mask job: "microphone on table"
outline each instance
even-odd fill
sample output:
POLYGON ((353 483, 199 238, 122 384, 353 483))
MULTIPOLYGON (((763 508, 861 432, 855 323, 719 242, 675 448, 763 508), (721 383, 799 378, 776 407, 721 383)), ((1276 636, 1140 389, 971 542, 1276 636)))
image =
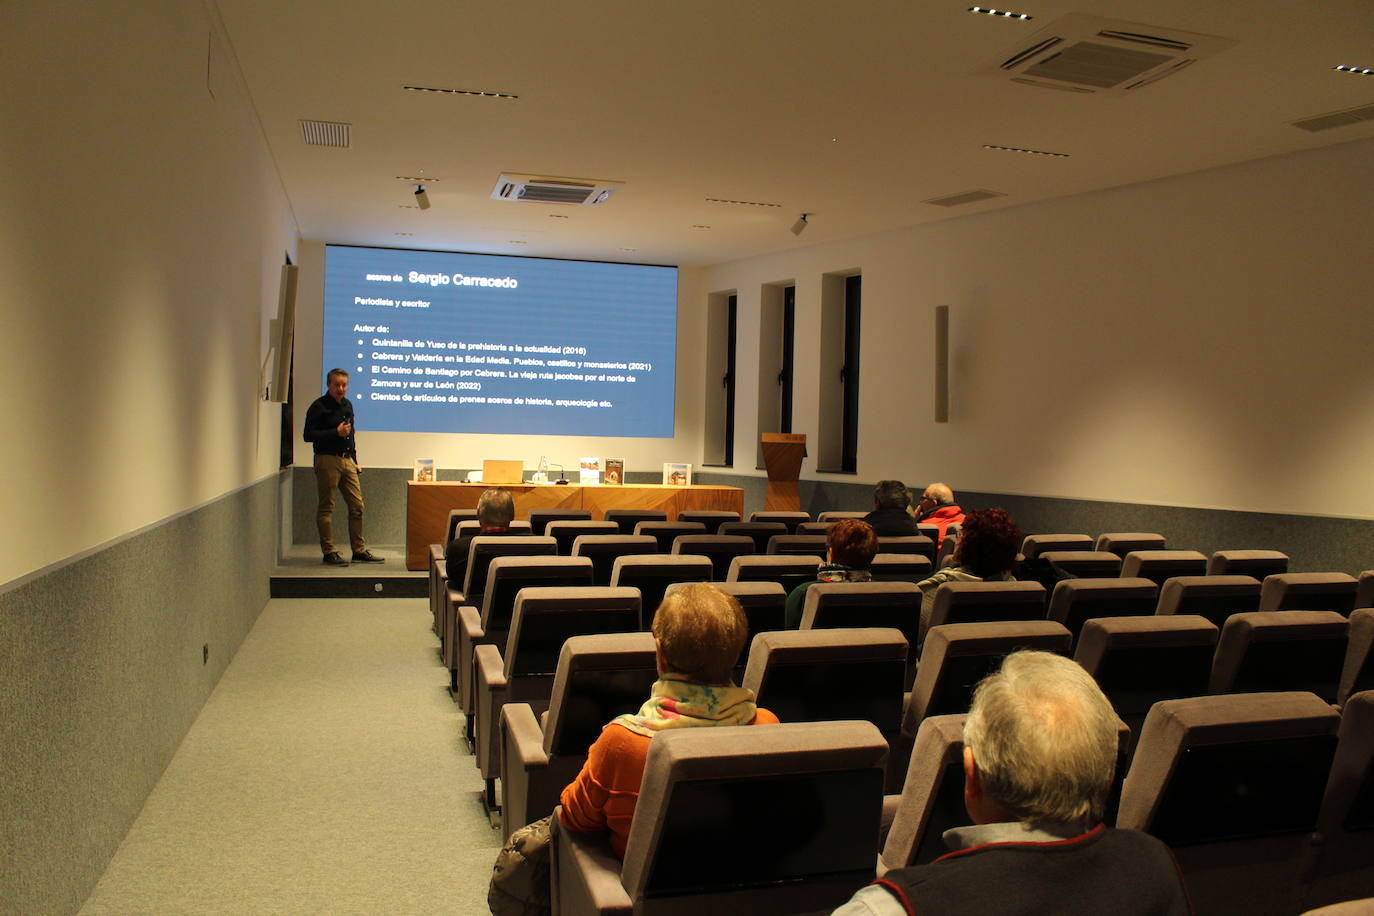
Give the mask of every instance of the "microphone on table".
POLYGON ((550 462, 548 466, 558 468, 559 472, 559 479, 555 481, 555 484, 560 485, 569 485, 569 480, 566 478, 563 466, 550 462))

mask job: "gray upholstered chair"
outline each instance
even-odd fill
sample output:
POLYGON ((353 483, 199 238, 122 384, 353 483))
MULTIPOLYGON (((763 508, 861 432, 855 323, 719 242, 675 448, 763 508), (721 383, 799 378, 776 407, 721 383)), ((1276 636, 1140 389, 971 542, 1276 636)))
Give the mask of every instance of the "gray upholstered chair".
POLYGON ((815 522, 804 522, 797 525, 793 532, 794 534, 807 535, 818 535, 825 536, 834 521, 829 521, 823 522, 817 521, 815 522))
POLYGON ((1027 560, 1035 559, 1043 553, 1054 551, 1059 552, 1090 551, 1094 550, 1094 541, 1090 536, 1083 534, 1033 534, 1025 537, 1019 552, 1027 560))
POLYGON ((708 534, 707 524, 700 522, 683 522, 679 520, 675 522, 661 521, 638 522, 633 533, 638 536, 649 536, 654 537, 658 545, 658 553, 671 553, 675 537, 686 535, 708 534))
POLYGON ((1062 578, 1097 578, 1120 577, 1122 568, 1122 559, 1117 554, 1107 551, 1082 550, 1072 551, 1064 551, 1054 550, 1041 553, 1038 558, 1047 564, 1062 578))
POLYGON ((1329 611, 1282 611, 1235 614, 1228 618, 1222 630, 1214 658, 1208 689, 1210 694, 1221 694, 1304 690, 1314 693, 1328 703, 1335 703, 1348 644, 1348 620, 1338 613, 1329 611))
POLYGON ((711 579, 715 581, 726 581, 732 561, 738 557, 760 554, 753 539, 742 535, 712 534, 699 533, 679 536, 674 540, 668 553, 702 556, 709 558, 713 570, 711 579))
POLYGON ((725 581, 767 581, 776 582, 789 593, 801 583, 815 580, 821 561, 814 556, 800 555, 737 555, 731 560, 725 581))
POLYGON ((1156 584, 1146 578, 1085 578, 1067 579, 1056 583, 1049 602, 1048 619, 1062 623, 1077 640, 1085 622, 1094 618, 1140 616, 1154 613, 1158 592, 1156 584))
POLYGON ((1115 553, 1123 558, 1131 551, 1140 550, 1164 550, 1167 542, 1164 536, 1156 533, 1136 532, 1115 532, 1100 534, 1095 544, 1095 550, 1115 553))
POLYGON ((1356 600, 1356 607, 1361 608, 1374 607, 1374 570, 1364 570, 1360 575, 1358 580, 1356 600))
POLYGON ((1269 575, 1287 573, 1290 559, 1287 554, 1276 550, 1259 549, 1245 550, 1216 550, 1209 559, 1207 575, 1247 575, 1261 581, 1269 575))
MULTIPOLYGON (((1337 748, 1325 790, 1317 826, 1321 842, 1315 877, 1304 903, 1307 907, 1328 904, 1370 894, 1374 889, 1374 691, 1363 691, 1350 697, 1342 712, 1337 748)), ((1370 907, 1365 913, 1374 913, 1374 901, 1368 901, 1370 907)))
POLYGON ((667 521, 667 512, 659 510, 635 509, 607 509, 603 516, 605 520, 616 522, 620 527, 621 534, 633 535, 637 523, 645 521, 667 521))
POLYGON ((1374 689, 1374 608, 1358 608, 1349 617, 1348 648, 1342 668, 1336 702, 1343 706, 1353 694, 1374 689))
POLYGON ((934 561, 936 554, 936 544, 934 540, 923 535, 911 535, 913 536, 883 537, 878 538, 878 553, 906 554, 918 554, 934 561))
POLYGON ((1167 579, 1180 576, 1200 576, 1205 574, 1208 560, 1204 554, 1191 550, 1138 550, 1129 552, 1123 559, 1120 575, 1125 578, 1146 578, 1162 586, 1167 579))
POLYGON ((678 513, 677 522, 696 522, 704 524, 708 533, 718 533, 718 525, 728 522, 735 522, 741 520, 740 514, 732 511, 718 510, 689 510, 678 513))
POLYGON ((554 538, 558 545, 558 554, 571 557, 577 537, 585 535, 615 535, 619 533, 619 527, 615 522, 582 520, 552 520, 546 525, 545 534, 554 538))
POLYGON ((787 526, 789 533, 795 533, 798 525, 811 522, 812 518, 809 513, 798 511, 765 510, 750 513, 749 521, 756 523, 781 523, 787 526))
POLYGON ((657 609, 669 584, 675 582, 707 582, 713 580, 712 561, 705 556, 680 554, 670 555, 655 554, 623 556, 616 559, 610 585, 634 587, 640 589, 642 600, 642 623, 646 630, 651 628, 657 609))
POLYGON ((918 554, 892 554, 878 553, 869 566, 873 581, 905 581, 917 583, 931 576, 933 572, 933 565, 930 559, 918 554))
POLYGON ((1207 618, 1220 628, 1231 614, 1258 611, 1261 589, 1260 581, 1248 575, 1207 575, 1203 576, 1181 576, 1166 580, 1161 589, 1156 613, 1160 615, 1185 614, 1196 614, 1207 618))
POLYGON ((585 556, 592 560, 594 584, 610 586, 616 560, 622 556, 651 555, 659 553, 656 540, 651 537, 606 533, 608 534, 580 535, 573 540, 572 556, 585 556))
POLYGON ((817 518, 817 522, 832 522, 837 521, 843 518, 853 518, 862 519, 869 513, 865 511, 839 510, 831 510, 818 513, 817 518))
POLYGON ((1259 610, 1264 611, 1304 610, 1319 611, 1335 611, 1347 615, 1355 608, 1359 582, 1355 578, 1344 573, 1329 572, 1271 574, 1263 580, 1259 610))
POLYGON ((788 525, 782 522, 725 522, 718 529, 718 534, 722 536, 742 536, 751 538, 755 544, 752 553, 763 555, 767 552, 769 539, 776 535, 788 535, 792 533, 788 525))
POLYGON ((592 521, 591 511, 582 509, 556 508, 536 508, 528 511, 528 520, 533 534, 541 536, 547 534, 546 528, 551 521, 592 521))
POLYGON ((828 549, 826 536, 817 534, 795 534, 791 535, 776 535, 769 539, 765 555, 794 555, 811 556, 824 560, 828 549))
POLYGON ((846 627, 873 627, 898 629, 907 641, 909 648, 907 684, 914 678, 915 661, 914 640, 918 632, 921 592, 913 583, 905 582, 822 582, 807 588, 800 630, 846 627))
POLYGON ((1046 591, 1038 582, 1013 581, 983 582, 946 582, 938 586, 934 594, 932 610, 928 624, 928 628, 951 623, 966 623, 1017 620, 1047 620, 1046 591))

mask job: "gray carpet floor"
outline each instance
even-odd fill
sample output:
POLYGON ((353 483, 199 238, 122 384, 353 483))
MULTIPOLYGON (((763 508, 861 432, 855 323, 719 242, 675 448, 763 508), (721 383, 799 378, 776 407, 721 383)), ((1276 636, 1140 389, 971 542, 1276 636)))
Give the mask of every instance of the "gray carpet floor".
POLYGON ((483 913, 491 864, 501 843, 480 807, 482 781, 461 740, 462 717, 446 692, 447 677, 438 657, 424 599, 296 600, 271 600, 190 730, 81 914, 483 913))

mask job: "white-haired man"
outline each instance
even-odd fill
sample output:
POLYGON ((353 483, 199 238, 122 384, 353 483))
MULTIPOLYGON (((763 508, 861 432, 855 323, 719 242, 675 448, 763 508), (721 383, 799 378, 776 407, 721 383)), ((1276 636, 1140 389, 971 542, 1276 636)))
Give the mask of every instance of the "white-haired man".
POLYGON ((966 914, 1042 913, 1071 914, 1189 914, 1191 909, 1173 856, 1162 842, 1144 833, 1104 828, 1102 818, 1117 756, 1117 716, 1092 678, 1074 661, 1049 653, 1024 649, 1007 657, 1000 671, 984 679, 977 687, 964 732, 965 807, 975 825, 946 831, 943 839, 954 851, 929 864, 892 870, 835 911, 836 916, 874 916, 953 913, 966 914))

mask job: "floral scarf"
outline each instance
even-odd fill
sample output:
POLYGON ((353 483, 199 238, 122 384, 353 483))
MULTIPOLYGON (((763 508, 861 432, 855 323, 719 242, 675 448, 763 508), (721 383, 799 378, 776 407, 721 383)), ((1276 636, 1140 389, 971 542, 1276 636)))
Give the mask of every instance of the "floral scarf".
POLYGON ((728 725, 745 725, 752 721, 756 712, 754 691, 732 685, 704 685, 666 675, 654 683, 650 699, 643 704, 638 713, 620 715, 612 721, 639 735, 651 738, 656 731, 668 728, 728 725))

